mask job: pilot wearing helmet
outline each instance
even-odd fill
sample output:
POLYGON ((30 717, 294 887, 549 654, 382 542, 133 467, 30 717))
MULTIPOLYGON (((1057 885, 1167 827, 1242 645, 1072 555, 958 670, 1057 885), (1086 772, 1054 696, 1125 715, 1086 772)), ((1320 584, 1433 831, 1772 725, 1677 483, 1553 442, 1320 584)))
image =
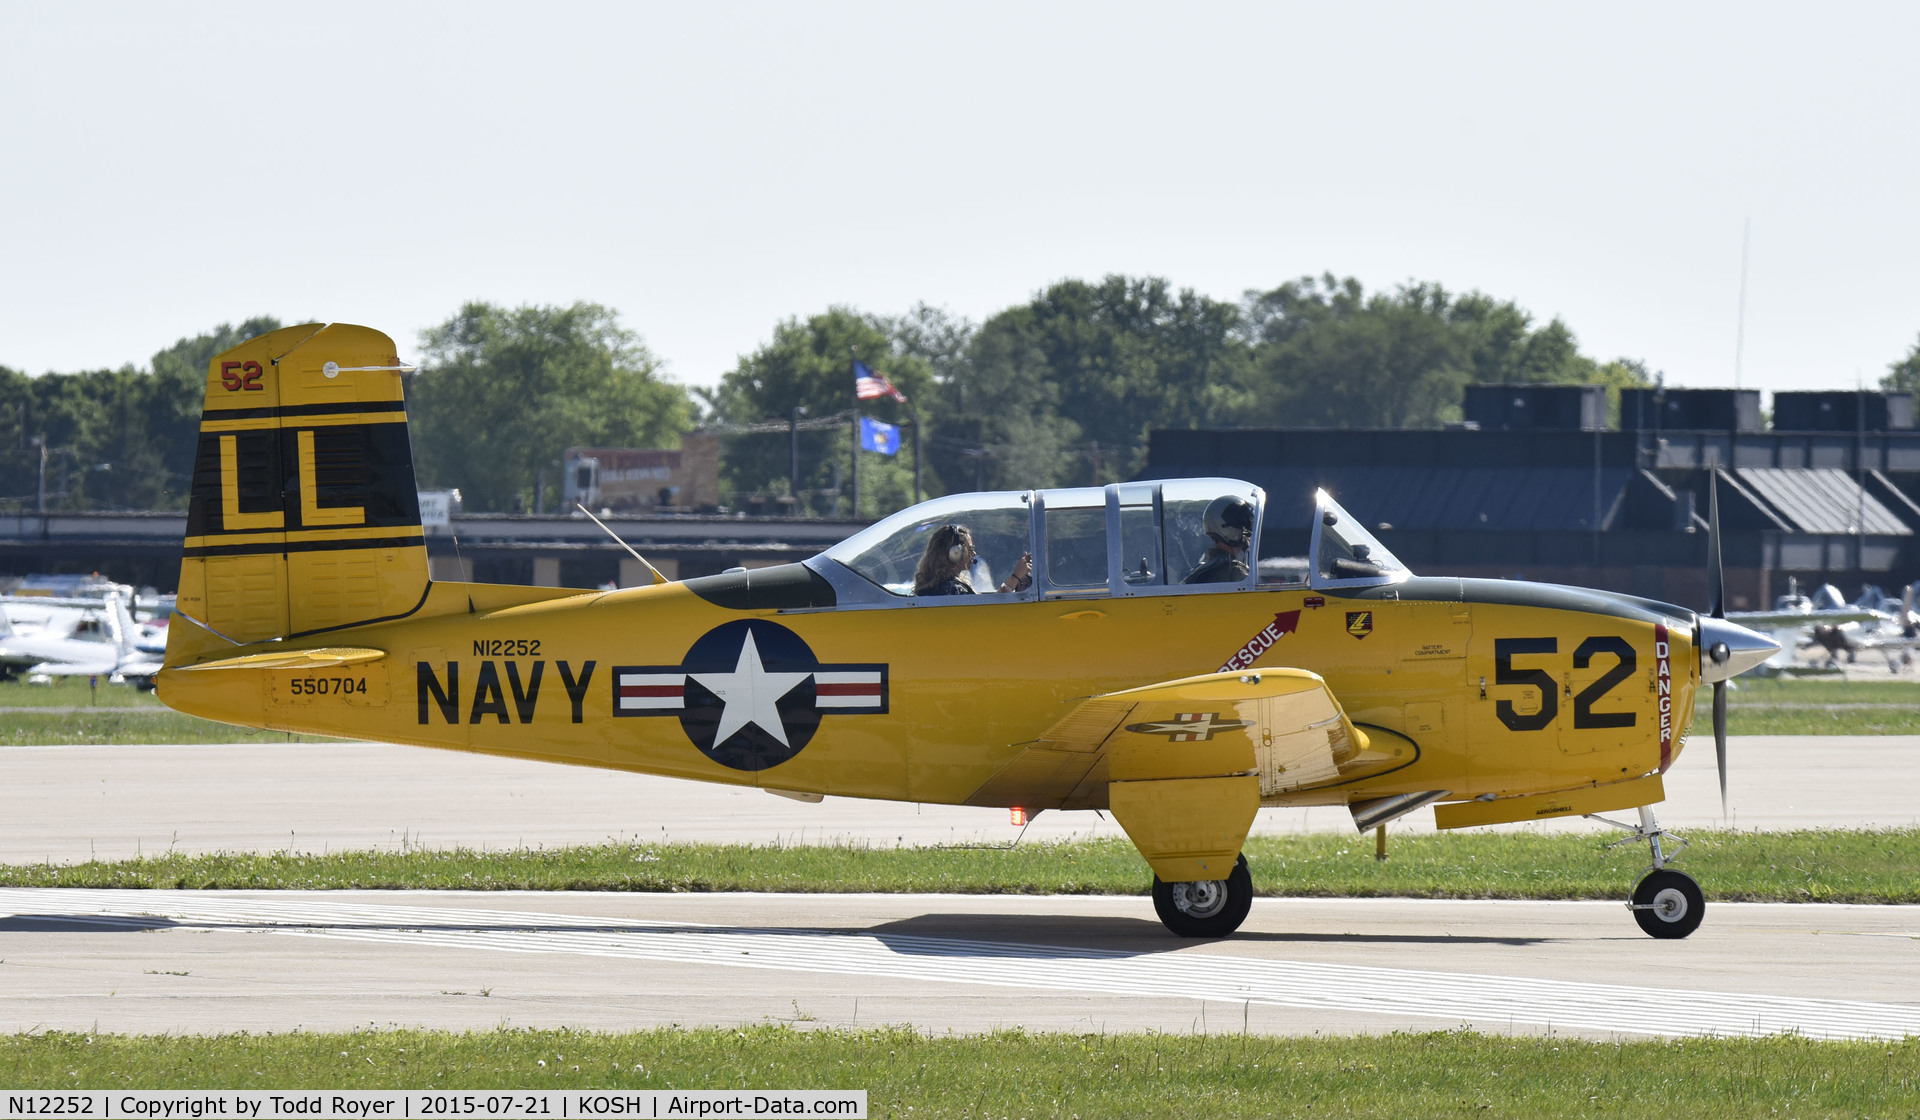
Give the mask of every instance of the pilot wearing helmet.
POLYGON ((1212 543, 1199 564, 1183 580, 1183 584, 1234 583, 1245 581, 1250 573, 1247 557, 1253 529, 1254 511, 1250 502, 1234 495, 1223 495, 1210 502, 1203 515, 1203 531, 1212 543))

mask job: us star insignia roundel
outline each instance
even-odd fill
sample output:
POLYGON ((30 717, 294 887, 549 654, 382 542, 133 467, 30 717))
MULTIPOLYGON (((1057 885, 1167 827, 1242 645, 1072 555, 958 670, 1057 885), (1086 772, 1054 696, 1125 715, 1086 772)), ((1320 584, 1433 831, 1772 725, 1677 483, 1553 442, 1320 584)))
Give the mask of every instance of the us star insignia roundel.
POLYGON ((694 746, 714 761, 737 770, 754 771, 772 768, 796 756, 814 736, 823 715, 884 714, 888 709, 888 673, 886 664, 822 664, 796 632, 768 620, 750 619, 725 623, 697 639, 679 666, 618 666, 612 671, 613 711, 616 716, 676 716, 694 746))
POLYGON ((1209 741, 1219 732, 1242 729, 1253 726, 1251 721, 1221 718, 1221 714, 1216 712, 1201 713, 1176 713, 1173 721, 1155 721, 1128 725, 1125 729, 1130 732, 1149 735, 1165 735, 1172 742, 1209 741))

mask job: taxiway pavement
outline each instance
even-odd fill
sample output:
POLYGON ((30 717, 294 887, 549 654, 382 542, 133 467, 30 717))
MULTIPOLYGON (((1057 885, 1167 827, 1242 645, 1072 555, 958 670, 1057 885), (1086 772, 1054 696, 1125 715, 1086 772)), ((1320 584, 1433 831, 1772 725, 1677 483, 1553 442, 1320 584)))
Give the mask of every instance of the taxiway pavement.
MULTIPOLYGON (((404 746, 308 743, 181 746, 0 747, 0 862, 80 862, 175 850, 180 852, 434 848, 512 849, 637 840, 873 844, 1006 843, 1020 834, 1004 810, 828 798, 818 805, 797 802, 759 790, 404 746)), ((1668 800, 1656 809, 1669 828, 1906 827, 1920 824, 1920 736, 1850 737, 1739 737, 1730 741, 1732 814, 1722 818, 1711 745, 1694 742, 1667 777, 1668 800)), ((1109 817, 1091 812, 1048 812, 1037 815, 1024 840, 1122 835, 1109 817)), ((1345 809, 1263 809, 1256 832, 1351 831, 1345 809)), ((1393 824, 1394 829, 1431 830, 1430 810, 1393 824)), ((1531 827, 1597 828, 1577 820, 1531 827)))
POLYGON ((1646 939, 1620 903, 1260 899, 1240 933, 1226 942, 1186 943, 1163 932, 1145 898, 396 892, 223 892, 0 889, 0 1030, 205 1033, 386 1028, 568 1027, 603 1030, 783 1022, 803 1027, 905 1025, 942 1035, 1018 1027, 1036 1031, 1309 1034, 1445 1029, 1606 1037, 1796 1033, 1815 1038, 1895 1038, 1920 1033, 1920 907, 1810 905, 1712 905, 1702 930, 1684 942, 1646 939))

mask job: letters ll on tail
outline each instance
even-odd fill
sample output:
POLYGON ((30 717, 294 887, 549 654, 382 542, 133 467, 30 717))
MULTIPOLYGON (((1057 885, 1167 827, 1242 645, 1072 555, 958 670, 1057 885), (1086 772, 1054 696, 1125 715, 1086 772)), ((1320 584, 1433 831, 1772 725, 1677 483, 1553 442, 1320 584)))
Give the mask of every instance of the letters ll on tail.
POLYGON ((177 609, 198 624, 170 626, 166 662, 169 667, 227 653, 234 645, 309 634, 401 616, 417 608, 428 589, 428 564, 409 443, 400 367, 392 340, 380 332, 360 326, 306 324, 257 337, 211 359, 194 469, 177 609))

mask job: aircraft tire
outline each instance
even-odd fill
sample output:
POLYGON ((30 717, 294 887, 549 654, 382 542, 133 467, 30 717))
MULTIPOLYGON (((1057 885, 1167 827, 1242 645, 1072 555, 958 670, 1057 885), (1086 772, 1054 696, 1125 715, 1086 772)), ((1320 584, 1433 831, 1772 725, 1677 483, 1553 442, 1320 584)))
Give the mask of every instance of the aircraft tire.
POLYGON ((1250 870, 1243 854, 1226 880, 1168 883, 1154 877, 1152 893, 1156 913, 1169 931, 1181 937, 1212 938, 1225 937, 1237 930, 1249 913, 1253 896, 1250 870))
POLYGON ((1657 939, 1679 939, 1687 937, 1698 928, 1704 915, 1704 895, 1696 881, 1682 872, 1663 869, 1654 871, 1643 878, 1633 891, 1634 918, 1645 933, 1657 939))

